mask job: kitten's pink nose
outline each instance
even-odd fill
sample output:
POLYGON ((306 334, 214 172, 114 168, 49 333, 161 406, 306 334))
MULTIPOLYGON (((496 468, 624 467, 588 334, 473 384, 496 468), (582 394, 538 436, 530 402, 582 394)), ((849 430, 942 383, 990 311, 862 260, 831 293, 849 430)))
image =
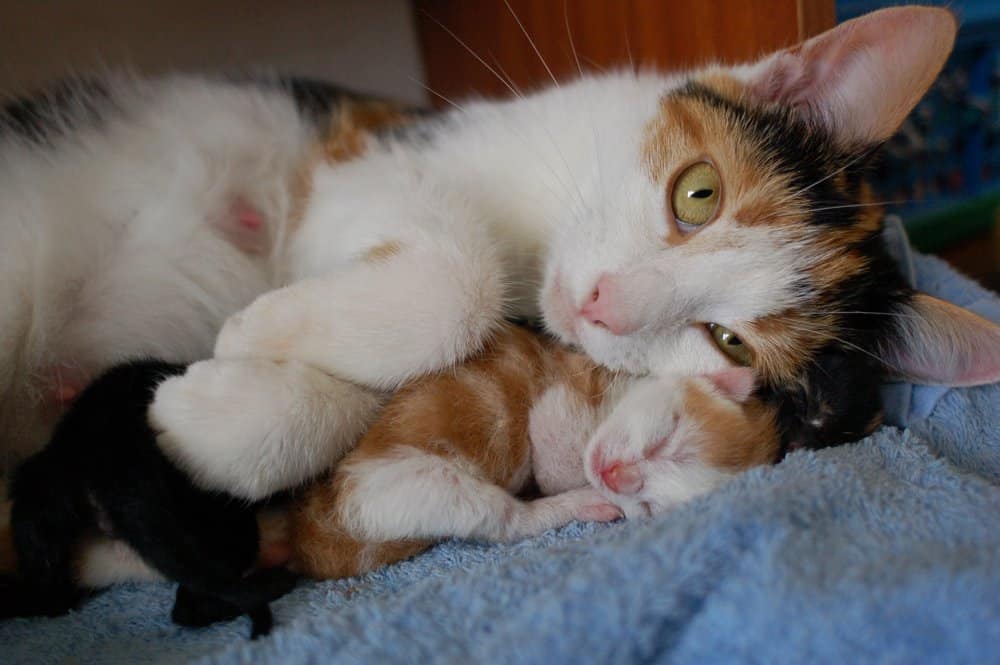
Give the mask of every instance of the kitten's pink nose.
POLYGON ((629 318, 623 305, 624 300, 619 284, 612 276, 605 274, 599 278, 591 294, 589 301, 584 304, 579 314, 591 323, 605 328, 614 335, 625 335, 634 331, 637 326, 629 318))
POLYGON ((644 481, 640 471, 635 464, 629 464, 617 462, 601 471, 600 475, 605 485, 615 493, 623 495, 633 495, 640 491, 644 485, 644 481))

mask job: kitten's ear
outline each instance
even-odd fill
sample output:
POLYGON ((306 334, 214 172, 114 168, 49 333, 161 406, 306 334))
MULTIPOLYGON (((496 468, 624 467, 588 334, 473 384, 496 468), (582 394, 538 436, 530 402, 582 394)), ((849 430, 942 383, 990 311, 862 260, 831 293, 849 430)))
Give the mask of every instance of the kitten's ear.
POLYGON ((962 386, 981 385, 1000 381, 1000 326, 960 307, 927 295, 917 294, 909 306, 900 312, 895 339, 889 341, 882 350, 882 358, 889 369, 916 383, 962 386))
POLYGON ((753 370, 743 367, 733 367, 705 375, 705 378, 727 397, 739 403, 745 402, 753 393, 756 387, 756 378, 753 370))
POLYGON ((937 77, 952 49, 957 31, 957 21, 949 9, 907 6, 880 10, 846 22, 799 45, 776 53, 749 67, 743 74, 752 96, 762 101, 786 103, 799 110, 811 121, 825 126, 845 144, 856 143, 875 144, 890 138, 937 77))

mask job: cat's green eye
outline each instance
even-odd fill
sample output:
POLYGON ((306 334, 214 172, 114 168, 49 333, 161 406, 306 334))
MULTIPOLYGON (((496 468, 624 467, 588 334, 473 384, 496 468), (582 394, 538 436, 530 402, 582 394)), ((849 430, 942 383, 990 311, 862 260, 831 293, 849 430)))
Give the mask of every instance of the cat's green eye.
POLYGON ((708 323, 707 326, 709 332, 718 348, 728 357, 741 366, 750 366, 751 362, 751 356, 750 351, 738 336, 729 329, 714 323, 708 323))
POLYGON ((710 163, 700 162, 687 167, 675 180, 671 197, 672 208, 675 219, 688 225, 699 226, 707 223, 714 217, 719 203, 721 192, 721 180, 717 171, 710 163))

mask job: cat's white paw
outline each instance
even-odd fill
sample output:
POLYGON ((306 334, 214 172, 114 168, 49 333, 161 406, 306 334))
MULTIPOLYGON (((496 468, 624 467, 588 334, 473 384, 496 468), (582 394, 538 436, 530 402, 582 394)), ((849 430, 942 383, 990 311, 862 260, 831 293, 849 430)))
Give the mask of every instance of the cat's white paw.
POLYGON ((249 500, 258 500, 280 490, 296 486, 328 468, 352 446, 374 416, 380 402, 378 396, 297 362, 280 363, 258 360, 209 360, 193 364, 184 375, 167 379, 158 388, 150 410, 151 425, 160 432, 157 440, 163 451, 201 487, 224 491, 249 500))
POLYGON ((216 340, 214 354, 217 359, 242 359, 251 358, 273 360, 283 360, 289 357, 288 351, 302 333, 301 326, 297 323, 294 292, 287 288, 263 294, 243 310, 229 317, 224 324, 216 340))

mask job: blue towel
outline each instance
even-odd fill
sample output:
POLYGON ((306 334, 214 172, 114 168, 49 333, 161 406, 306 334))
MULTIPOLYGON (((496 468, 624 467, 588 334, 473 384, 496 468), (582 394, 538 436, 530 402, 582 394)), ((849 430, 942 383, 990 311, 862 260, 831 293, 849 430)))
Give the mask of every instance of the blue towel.
MULTIPOLYGON (((270 637, 250 643, 247 618, 201 630, 181 630, 168 622, 174 588, 166 584, 125 585, 95 597, 79 611, 58 619, 0 622, 0 662, 161 663, 198 661, 206 663, 653 662, 676 663, 753 662, 981 662, 998 659, 1000 640, 1000 385, 951 391, 897 385, 892 417, 909 428, 884 427, 860 443, 818 452, 796 451, 778 465, 747 471, 715 492, 657 518, 610 525, 573 525, 524 542, 498 546, 450 541, 417 558, 356 579, 304 584, 273 605, 278 625, 270 637)), ((918 287, 1000 319, 1000 300, 930 257, 905 256, 918 287)))

